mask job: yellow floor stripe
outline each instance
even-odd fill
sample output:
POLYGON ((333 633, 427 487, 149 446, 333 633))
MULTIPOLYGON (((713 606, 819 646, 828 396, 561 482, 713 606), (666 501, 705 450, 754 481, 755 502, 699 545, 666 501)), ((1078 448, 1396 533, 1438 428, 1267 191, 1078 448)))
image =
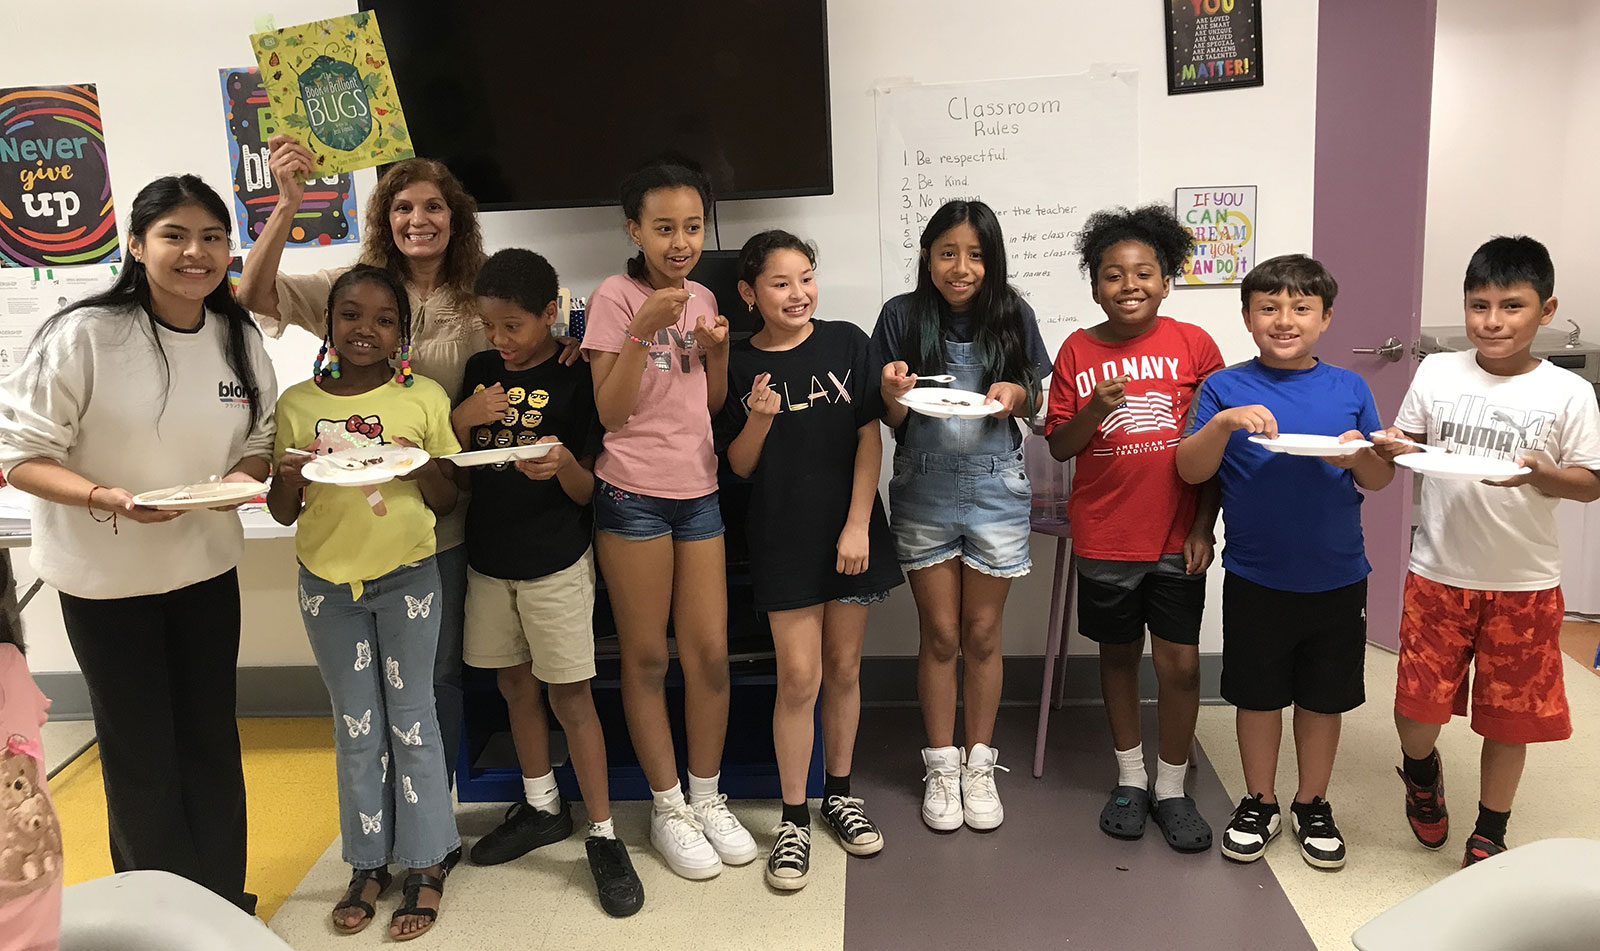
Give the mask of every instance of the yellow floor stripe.
MULTIPOLYGON (((248 800, 249 844, 247 888, 259 896, 258 914, 269 920, 339 832, 331 721, 320 718, 288 719, 241 719, 239 723, 248 800)), ((111 874, 104 795, 97 747, 92 747, 51 781, 51 790, 62 828, 67 885, 111 874)))

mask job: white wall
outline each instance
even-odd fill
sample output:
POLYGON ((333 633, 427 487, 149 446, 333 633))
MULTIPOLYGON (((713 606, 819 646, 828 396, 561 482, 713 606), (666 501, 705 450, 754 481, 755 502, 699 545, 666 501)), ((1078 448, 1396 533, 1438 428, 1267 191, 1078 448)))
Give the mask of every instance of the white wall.
MULTIPOLYGON (((1083 135, 1111 138, 1136 130, 1141 144, 1140 199, 1169 201, 1178 185, 1258 184, 1261 257, 1310 248, 1314 125, 1316 4, 1313 0, 1280 0, 1264 19, 1265 87, 1171 97, 1165 94, 1162 11, 1158 3, 1104 3, 1091 0, 1013 0, 979 10, 955 0, 835 0, 828 6, 836 194, 824 197, 729 203, 721 207, 722 244, 735 248, 753 232, 778 224, 817 241, 821 252, 822 316, 870 325, 881 302, 878 267, 873 87, 886 80, 961 81, 1080 72, 1095 63, 1130 65, 1140 70, 1139 114, 1106 116, 1083 135)), ((207 4, 160 0, 129 4, 73 0, 70 56, 57 44, 34 39, 19 3, 0 8, 0 84, 98 82, 118 205, 125 208, 140 185, 161 173, 194 170, 221 187, 229 181, 216 69, 250 62, 246 37, 264 6, 219 0, 207 4)), ((613 208, 485 214, 483 224, 489 247, 530 246, 549 256, 566 284, 581 294, 619 267, 628 250, 619 212, 613 208)), ((294 607, 292 550, 286 541, 256 542, 241 569, 246 589, 246 629, 241 665, 312 663, 294 607)), ((1006 651, 1019 654, 1042 653, 1054 548, 1046 538, 1034 544, 1035 573, 1015 585, 1008 610, 1006 651)), ((1165 312, 1208 328, 1231 363, 1254 354, 1240 323, 1237 293, 1229 288, 1176 290, 1165 312)), ((917 620, 905 589, 874 615, 866 651, 873 654, 915 654, 917 620)), ((35 670, 74 669, 51 597, 28 609, 35 670)), ((354 3, 280 0, 270 6, 280 26, 354 10, 354 3)), ((304 378, 315 347, 307 334, 273 348, 283 385, 304 378)), ((299 271, 351 259, 354 249, 290 250, 284 267, 299 271)), ((1202 649, 1220 651, 1220 571, 1215 571, 1202 649)), ((766 129, 753 116, 751 131, 782 147, 783 128, 766 129)), ((369 173, 358 177, 362 200, 372 181, 369 173)))
POLYGON ((1592 77, 1593 64, 1600 55, 1600 6, 1585 0, 1524 0, 1512 6, 1497 0, 1439 0, 1424 260, 1423 324, 1459 324, 1462 320, 1462 274, 1474 249, 1494 234, 1529 234, 1548 245, 1555 263, 1560 306, 1554 325, 1567 330, 1566 317, 1578 322, 1588 340, 1600 340, 1600 291, 1593 278, 1600 227, 1600 189, 1596 189, 1593 168, 1600 141, 1600 97, 1592 77))

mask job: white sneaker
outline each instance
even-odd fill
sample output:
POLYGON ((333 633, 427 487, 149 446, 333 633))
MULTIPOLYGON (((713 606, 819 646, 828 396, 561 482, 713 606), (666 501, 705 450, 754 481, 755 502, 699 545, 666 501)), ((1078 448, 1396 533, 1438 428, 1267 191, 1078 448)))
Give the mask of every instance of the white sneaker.
POLYGON ((965 823, 974 830, 991 830, 1001 825, 1004 817, 1003 808, 994 783, 994 770, 1010 771, 997 765, 997 751, 981 742, 964 754, 965 762, 961 770, 961 783, 962 807, 965 823))
POLYGON ((710 879, 722 871, 722 861, 702 831, 700 820, 688 805, 680 805, 666 812, 652 809, 650 821, 650 835, 652 845, 671 869, 683 878, 694 880, 710 879))
POLYGON ((961 752, 955 747, 923 748, 922 755, 925 766, 925 787, 922 805, 922 818, 929 827, 937 831, 953 831, 961 826, 963 819, 961 784, 961 752))
POLYGON ((724 864, 736 866, 747 864, 758 857, 759 850, 752 836, 726 806, 727 795, 720 794, 692 802, 689 807, 696 817, 705 839, 724 864))

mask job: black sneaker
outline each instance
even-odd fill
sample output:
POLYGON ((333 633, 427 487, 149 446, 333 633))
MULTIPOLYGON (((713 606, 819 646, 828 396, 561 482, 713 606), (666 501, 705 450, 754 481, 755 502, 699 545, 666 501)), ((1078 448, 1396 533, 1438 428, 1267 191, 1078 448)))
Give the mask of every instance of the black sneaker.
POLYGON ((809 875, 810 828, 785 821, 776 828, 777 841, 767 863, 765 875, 766 882, 773 888, 788 891, 804 888, 809 875))
POLYGON ((879 829, 863 812, 863 801, 859 798, 844 796, 831 796, 823 800, 821 814, 846 851, 855 855, 872 855, 883 849, 883 838, 879 829))
POLYGON ((1222 835, 1221 851, 1224 856, 1238 862, 1253 862, 1263 857, 1267 845, 1281 832, 1281 809, 1278 803, 1268 804, 1263 802, 1261 794, 1241 799, 1222 835))
POLYGON ((627 917, 639 911, 644 901, 644 890, 632 864, 624 843, 618 839, 590 835, 585 841, 590 869, 595 880, 600 903, 605 912, 614 917, 627 917))
POLYGON ((1461 868, 1466 868, 1486 859, 1507 851, 1507 847, 1491 840, 1485 836, 1474 832, 1467 841, 1461 868))
POLYGON ((1339 831, 1334 823, 1330 804, 1320 797, 1315 797, 1310 803, 1293 803, 1291 809, 1294 831, 1301 847, 1302 858, 1315 868, 1336 869, 1343 867, 1346 857, 1345 844, 1339 831))
POLYGON ((478 840, 471 849, 470 856, 472 863, 479 865, 497 865, 516 859, 536 848, 566 839, 574 831, 570 805, 562 798, 558 812, 554 815, 535 808, 524 801, 517 802, 509 808, 501 825, 478 840))

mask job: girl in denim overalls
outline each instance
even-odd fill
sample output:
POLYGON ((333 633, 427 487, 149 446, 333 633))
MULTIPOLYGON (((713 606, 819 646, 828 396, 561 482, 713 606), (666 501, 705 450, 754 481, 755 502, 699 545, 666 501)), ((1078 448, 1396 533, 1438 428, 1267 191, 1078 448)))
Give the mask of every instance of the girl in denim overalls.
POLYGON ((873 335, 886 362, 881 383, 888 424, 895 429, 897 447, 890 486, 890 519, 901 567, 906 570, 918 608, 921 636, 918 664, 919 694, 929 746, 921 752, 926 768, 923 819, 932 829, 952 830, 964 823, 976 829, 994 829, 1004 816, 994 782, 997 754, 990 745, 1001 692, 1001 618, 1011 580, 1029 572, 1029 484, 1022 465, 1021 432, 1013 417, 1030 418, 1039 406, 1041 381, 1051 366, 1031 308, 1007 282, 1003 237, 994 211, 980 201, 951 201, 934 213, 922 235, 917 288, 885 303, 873 335), (955 388, 985 393, 996 412, 980 419, 938 419, 909 412, 899 401, 923 374, 953 374, 955 388), (958 653, 964 659, 964 750, 954 745, 958 653))

